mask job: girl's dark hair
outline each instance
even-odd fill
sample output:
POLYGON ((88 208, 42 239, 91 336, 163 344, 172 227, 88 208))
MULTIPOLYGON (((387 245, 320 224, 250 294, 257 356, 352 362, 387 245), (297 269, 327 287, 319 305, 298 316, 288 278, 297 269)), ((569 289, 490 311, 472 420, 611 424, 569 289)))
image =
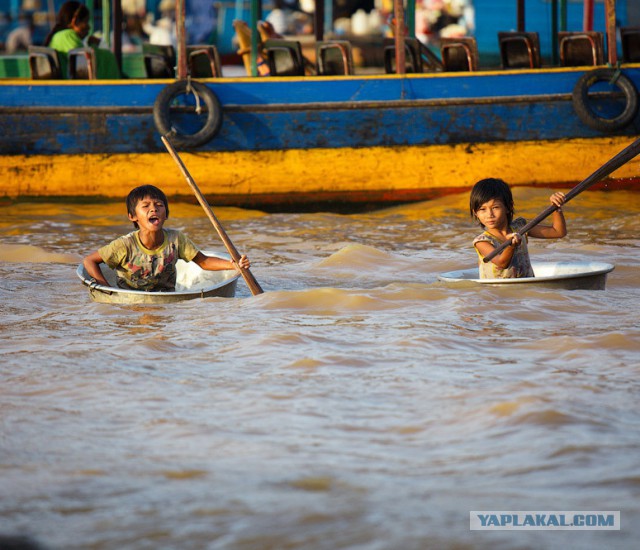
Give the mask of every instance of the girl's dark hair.
POLYGON ((44 45, 48 46, 54 34, 61 30, 69 28, 74 19, 81 21, 89 18, 90 14, 87 6, 75 0, 70 0, 61 5, 56 18, 56 22, 54 26, 45 38, 44 45))
MULTIPOLYGON (((165 206, 167 219, 169 215, 169 209, 168 200, 162 190, 152 185, 142 185, 131 190, 126 200, 128 215, 135 216, 135 210, 138 202, 146 197, 149 197, 155 200, 159 200, 163 202, 165 206)), ((135 228, 139 228, 137 222, 133 222, 135 228)))
POLYGON ((491 200, 500 200, 505 206, 507 210, 507 221, 510 226, 514 216, 514 203, 512 193, 508 184, 501 179, 493 178, 487 178, 477 182, 472 189, 470 196, 470 213, 472 218, 479 222, 475 212, 485 203, 491 200))

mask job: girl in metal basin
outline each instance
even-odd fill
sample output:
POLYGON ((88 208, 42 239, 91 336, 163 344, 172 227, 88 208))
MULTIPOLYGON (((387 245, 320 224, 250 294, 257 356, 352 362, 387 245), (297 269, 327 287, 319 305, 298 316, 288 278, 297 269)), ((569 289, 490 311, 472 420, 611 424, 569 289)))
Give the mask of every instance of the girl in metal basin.
POLYGON ((517 232, 527 224, 526 220, 520 217, 514 220, 514 203, 512 193, 507 183, 500 179, 488 178, 475 183, 470 195, 470 214, 485 231, 474 239, 473 244, 479 259, 479 278, 491 279, 498 278, 518 278, 534 276, 527 246, 527 237, 550 239, 563 238, 567 233, 565 220, 561 207, 565 200, 565 195, 561 192, 552 193, 550 202, 558 208, 552 213, 552 225, 539 224, 531 228, 524 237, 517 232), (488 263, 482 259, 509 239, 512 243, 488 263))

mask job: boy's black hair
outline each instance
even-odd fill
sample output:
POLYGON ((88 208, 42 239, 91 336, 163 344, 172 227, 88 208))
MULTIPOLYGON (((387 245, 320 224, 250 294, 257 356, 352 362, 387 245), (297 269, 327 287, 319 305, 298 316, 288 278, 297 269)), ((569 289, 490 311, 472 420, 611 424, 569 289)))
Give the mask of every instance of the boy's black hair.
MULTIPOLYGON (((128 215, 135 216, 135 210, 138 202, 146 197, 149 197, 155 200, 159 200, 164 203, 166 211, 166 217, 169 218, 169 208, 168 201, 162 190, 152 185, 142 185, 131 190, 126 200, 128 215)), ((139 228, 137 222, 133 222, 135 228, 139 228)))
POLYGON ((505 206, 507 210, 507 217, 508 225, 511 225, 514 215, 514 203, 512 193, 508 184, 501 179, 493 178, 487 178, 477 182, 472 189, 470 196, 470 213, 472 218, 479 222, 482 227, 484 227, 479 221, 476 215, 477 210, 485 203, 491 200, 500 200, 505 206))

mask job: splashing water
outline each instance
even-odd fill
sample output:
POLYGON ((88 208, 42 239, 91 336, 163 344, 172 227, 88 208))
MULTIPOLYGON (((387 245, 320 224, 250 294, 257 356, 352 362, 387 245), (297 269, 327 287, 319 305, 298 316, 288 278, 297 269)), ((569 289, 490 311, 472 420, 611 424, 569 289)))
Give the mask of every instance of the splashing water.
MULTIPOLYGON (((616 264, 605 291, 563 291, 541 288, 451 287, 437 280, 438 273, 475 265, 471 241, 479 231, 469 219, 467 194, 359 215, 313 214, 266 214, 236 209, 215 209, 237 248, 251 257, 253 273, 266 292, 254 298, 241 281, 236 299, 207 299, 162 306, 116 306, 92 303, 74 271, 81 257, 130 229, 123 205, 19 204, 0 207, 0 280, 1 344, 0 535, 25 534, 49 548, 179 548, 183 549, 342 548, 537 548, 541 547, 630 548, 640 536, 640 503, 639 322, 640 198, 631 192, 586 192, 565 207, 569 236, 559 241, 530 241, 531 256, 540 260, 597 260, 616 264), (621 510, 622 530, 601 532, 469 531, 470 510, 621 510)), ((184 230, 205 250, 223 249, 198 206, 172 203, 168 226, 184 230)), ((529 220, 548 205, 548 190, 515 189, 516 209, 529 220)))

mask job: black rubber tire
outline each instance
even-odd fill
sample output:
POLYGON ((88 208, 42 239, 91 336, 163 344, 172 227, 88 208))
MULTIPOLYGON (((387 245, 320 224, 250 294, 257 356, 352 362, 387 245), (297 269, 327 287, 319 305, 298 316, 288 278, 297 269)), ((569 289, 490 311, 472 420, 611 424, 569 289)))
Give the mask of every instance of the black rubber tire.
POLYGON ((579 79, 574 88, 572 95, 573 106, 578 116, 584 124, 593 129, 603 132, 611 132, 619 130, 630 124, 636 116, 638 111, 638 93, 633 84, 625 75, 614 69, 604 68, 599 68, 586 73, 579 79), (624 110, 617 116, 613 118, 599 117, 589 105, 589 90, 595 83, 603 81, 610 82, 618 73, 613 85, 623 92, 626 101, 624 110))
POLYGON ((173 144, 178 147, 188 148, 200 146, 210 141, 219 131, 222 121, 222 110, 219 100, 209 88, 200 82, 181 80, 173 83, 164 88, 158 95, 154 103, 153 112, 155 125, 161 135, 165 136, 169 135, 173 144), (195 92, 207 107, 207 121, 199 131, 193 134, 180 134, 174 130, 171 119, 171 104, 176 97, 195 92), (190 84, 192 91, 187 91, 190 84))

